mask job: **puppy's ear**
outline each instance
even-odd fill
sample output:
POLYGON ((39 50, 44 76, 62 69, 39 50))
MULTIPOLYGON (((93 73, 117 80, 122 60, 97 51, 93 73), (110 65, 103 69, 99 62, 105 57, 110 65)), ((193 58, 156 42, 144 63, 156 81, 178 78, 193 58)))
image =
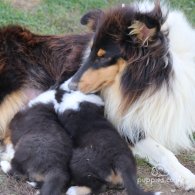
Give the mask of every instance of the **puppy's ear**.
POLYGON ((157 0, 155 4, 154 9, 150 12, 142 13, 138 13, 135 20, 133 22, 128 28, 130 29, 129 35, 135 35, 137 38, 141 43, 145 43, 152 40, 155 35, 160 31, 161 27, 161 26, 164 22, 166 18, 166 15, 163 15, 160 5, 160 1, 158 0, 157 0))
POLYGON ((89 12, 82 16, 81 21, 80 19, 80 23, 83 25, 86 25, 87 26, 89 30, 94 32, 96 29, 98 22, 99 19, 103 13, 103 11, 99 9, 95 9, 97 10, 93 10, 89 12))

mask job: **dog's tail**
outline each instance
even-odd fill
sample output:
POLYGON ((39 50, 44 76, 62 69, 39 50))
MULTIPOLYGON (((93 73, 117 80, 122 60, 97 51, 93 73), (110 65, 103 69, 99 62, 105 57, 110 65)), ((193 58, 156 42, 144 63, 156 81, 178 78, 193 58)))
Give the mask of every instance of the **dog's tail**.
POLYGON ((43 185, 42 186, 40 191, 40 195, 61 195, 63 187, 67 186, 68 183, 70 178, 69 179, 69 174, 65 172, 62 170, 55 170, 57 169, 50 171, 46 174, 43 185))
POLYGON ((144 191, 138 186, 136 176, 136 172, 134 162, 129 157, 124 155, 125 156, 120 156, 115 162, 115 166, 116 170, 121 176, 128 195, 159 195, 162 193, 160 192, 146 192, 144 191))

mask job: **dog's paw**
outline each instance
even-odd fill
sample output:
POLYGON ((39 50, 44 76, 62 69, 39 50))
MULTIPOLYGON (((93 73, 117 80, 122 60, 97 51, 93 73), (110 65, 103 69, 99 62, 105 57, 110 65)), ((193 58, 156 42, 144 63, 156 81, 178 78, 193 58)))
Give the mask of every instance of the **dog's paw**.
POLYGON ((191 175, 190 177, 185 179, 185 190, 187 191, 191 190, 195 190, 195 175, 191 175))
POLYGON ((36 195, 40 195, 40 191, 38 189, 35 194, 36 195))
POLYGON ((11 170, 11 166, 10 162, 6 161, 1 161, 0 163, 2 171, 6 174, 11 170))
POLYGON ((176 186, 184 189, 187 191, 191 190, 195 190, 195 175, 191 172, 189 171, 188 173, 184 174, 177 175, 177 177, 173 177, 171 178, 173 182, 174 182, 176 186))
POLYGON ((155 192, 154 195, 161 195, 163 193, 161 192, 155 192))
POLYGON ((38 187, 37 186, 37 183, 35 182, 26 181, 27 184, 34 188, 38 187))
POLYGON ((11 162, 12 158, 13 159, 15 152, 15 151, 12 144, 8 144, 7 146, 6 144, 5 151, 3 151, 1 158, 2 161, 6 161, 11 162))
POLYGON ((66 195, 77 195, 76 188, 76 186, 73 186, 71 187, 67 190, 66 195))
POLYGON ((87 195, 91 193, 91 189, 87 187, 83 186, 82 187, 78 186, 73 186, 71 187, 67 190, 66 195, 87 195))
POLYGON ((161 192, 155 192, 154 195, 161 195, 163 193, 161 192))

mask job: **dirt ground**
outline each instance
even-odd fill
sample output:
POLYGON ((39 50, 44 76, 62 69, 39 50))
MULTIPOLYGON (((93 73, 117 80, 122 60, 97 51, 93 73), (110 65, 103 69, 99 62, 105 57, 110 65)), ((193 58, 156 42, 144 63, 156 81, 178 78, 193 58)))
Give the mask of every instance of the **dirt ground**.
POLYGON ((25 10, 29 11, 27 10, 32 10, 37 6, 38 6, 41 1, 42 0, 4 0, 11 3, 11 5, 15 7, 16 8, 17 8, 25 10))
MULTIPOLYGON (((143 161, 138 160, 138 168, 137 166, 138 174, 138 182, 143 189, 147 191, 159 191, 163 192, 163 195, 194 195, 195 191, 186 192, 186 191, 176 188, 172 182, 170 181, 168 177, 157 171, 153 168, 143 161)), ((0 171, 0 195, 34 195, 36 194, 36 190, 32 189, 25 181, 17 181, 10 177, 6 175, 0 171)), ((188 154, 183 154, 179 156, 178 157, 180 161, 184 165, 188 168, 193 172, 195 173, 195 165, 194 156, 193 152, 188 154)), ((103 193, 100 195, 126 195, 125 191, 120 189, 121 190, 111 190, 103 193)))

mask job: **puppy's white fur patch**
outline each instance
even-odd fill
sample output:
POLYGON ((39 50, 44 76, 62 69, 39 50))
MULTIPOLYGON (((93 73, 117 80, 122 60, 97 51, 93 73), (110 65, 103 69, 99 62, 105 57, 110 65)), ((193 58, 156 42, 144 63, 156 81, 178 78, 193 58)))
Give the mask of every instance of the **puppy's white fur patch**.
POLYGON ((66 110, 70 109, 75 110, 79 110, 79 106, 81 102, 88 102, 93 103, 100 106, 103 106, 104 104, 103 100, 97 95, 93 94, 85 94, 79 91, 71 91, 68 87, 68 85, 71 80, 72 79, 69 79, 60 86, 60 89, 67 91, 71 92, 70 93, 66 93, 63 95, 62 102, 57 105, 56 103, 55 108, 59 113, 63 113, 66 110))
POLYGON ((7 144, 3 153, 2 154, 1 160, 6 161, 12 162, 10 161, 13 159, 15 152, 15 151, 12 144, 7 144))
POLYGON ((60 85, 60 89, 71 92, 72 92, 74 91, 70 90, 68 86, 72 79, 72 77, 66 81, 62 84, 60 85))
POLYGON ((6 174, 11 170, 11 166, 10 162, 6 161, 1 161, 0 163, 2 171, 6 174))
POLYGON ((35 182, 26 181, 28 182, 25 182, 34 188, 37 186, 37 183, 35 182))
POLYGON ((37 97, 29 102, 28 106, 31 107, 40 103, 46 104, 50 103, 54 103, 55 99, 55 92, 57 91, 53 90, 49 90, 41 94, 37 97))
POLYGON ((67 92, 64 96, 63 95, 62 101, 59 105, 58 110, 59 113, 63 113, 66 110, 70 109, 75 110, 79 110, 79 106, 81 102, 88 102, 93 103, 100 106, 103 106, 104 104, 102 100, 99 96, 92 94, 90 94, 86 95, 78 91, 68 94, 67 92))
POLYGON ((66 195, 87 195, 91 193, 91 189, 87 187, 83 186, 82 187, 80 186, 73 186, 71 187, 67 190, 66 195))
POLYGON ((41 94, 36 98, 30 101, 28 105, 30 107, 34 106, 40 103, 46 104, 51 103, 53 103, 56 112, 62 113, 66 110, 70 109, 75 110, 79 110, 79 107, 80 103, 85 101, 88 102, 93 103, 97 105, 102 106, 104 105, 104 103, 100 97, 94 94, 85 94, 79 91, 71 91, 68 86, 68 85, 72 78, 70 78, 70 79, 64 82, 60 87, 60 89, 70 92, 71 93, 65 93, 62 98, 62 102, 58 103, 55 98, 56 91, 54 90, 49 90, 41 94))

